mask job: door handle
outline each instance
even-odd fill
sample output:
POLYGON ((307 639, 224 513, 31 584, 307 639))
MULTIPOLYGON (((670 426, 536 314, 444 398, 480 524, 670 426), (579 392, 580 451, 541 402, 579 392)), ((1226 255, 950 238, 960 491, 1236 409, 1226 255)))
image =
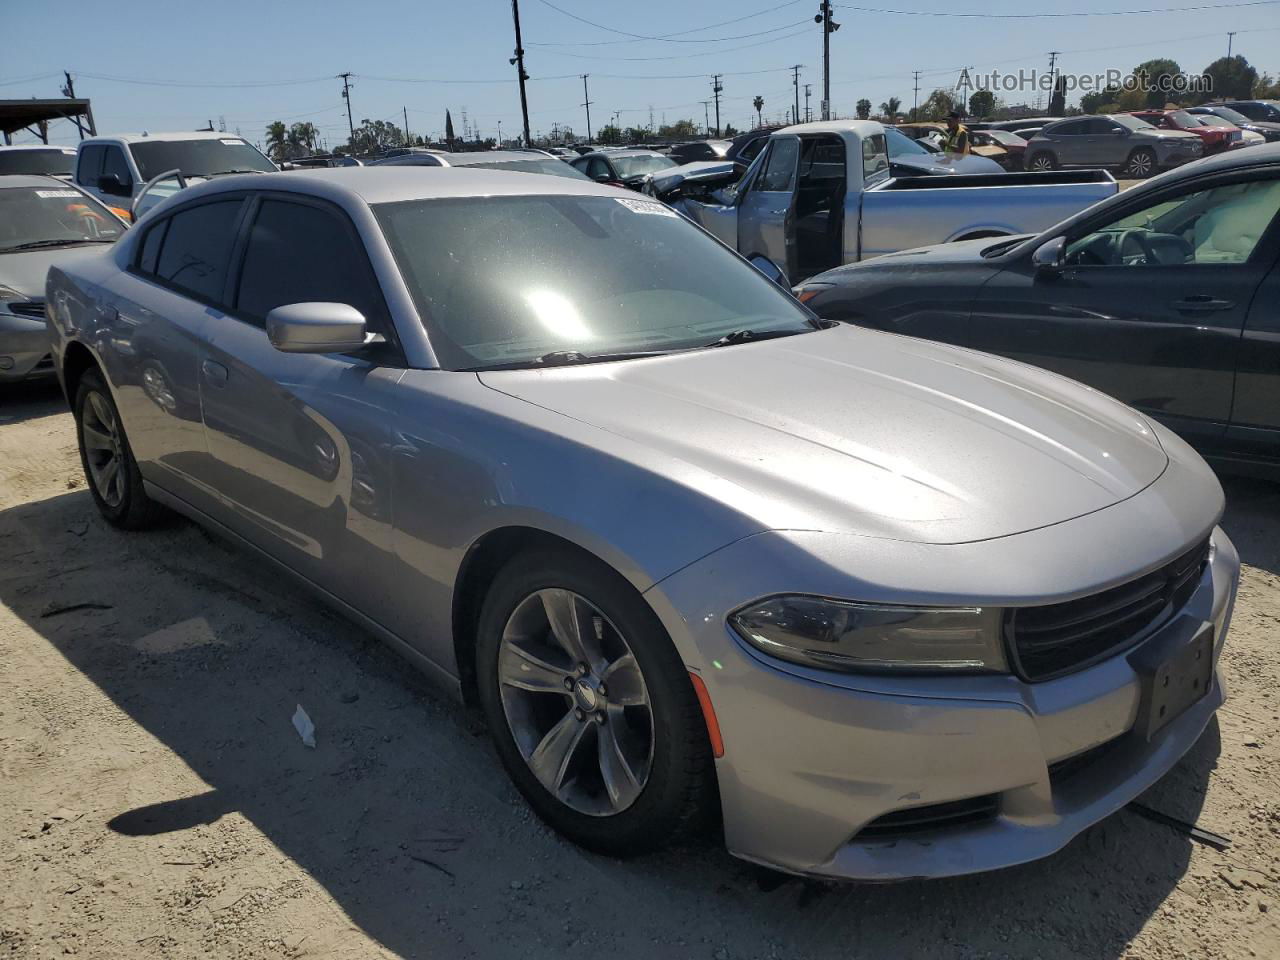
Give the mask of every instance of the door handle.
POLYGON ((1209 295, 1193 295, 1180 300, 1174 301, 1171 305, 1175 310, 1183 312, 1214 312, 1232 309, 1236 305, 1234 301, 1216 299, 1209 295))
POLYGON ((207 379, 216 384, 225 384, 228 380, 229 374, 228 370, 224 365, 208 359, 205 359, 202 363, 201 367, 204 374, 207 379))

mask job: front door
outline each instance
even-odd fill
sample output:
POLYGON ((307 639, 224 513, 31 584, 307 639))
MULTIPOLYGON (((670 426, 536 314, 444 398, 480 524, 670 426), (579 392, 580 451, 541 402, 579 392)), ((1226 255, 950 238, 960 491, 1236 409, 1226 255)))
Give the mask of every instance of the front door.
POLYGON ((1231 449, 1259 459, 1280 460, 1280 257, 1277 250, 1280 245, 1280 220, 1272 226, 1269 255, 1273 264, 1252 302, 1241 341, 1236 389, 1228 440, 1231 449))
POLYGON ((763 255, 785 271, 789 281, 794 281, 798 275, 794 214, 800 153, 800 137, 788 135, 773 138, 764 157, 762 169, 748 187, 739 204, 737 221, 738 231, 738 251, 746 258, 763 255))
POLYGON ((200 366, 205 428, 213 466, 210 482, 220 497, 216 519, 339 598, 368 613, 384 606, 391 518, 390 458, 392 391, 403 373, 385 305, 356 229, 339 208, 306 199, 267 195, 254 201, 229 316, 214 326, 200 366), (371 331, 384 333, 390 343, 355 354, 293 354, 277 351, 268 340, 264 318, 274 307, 300 302, 341 302, 361 310, 371 331))
POLYGON ((1037 274, 1028 257, 993 277, 980 292, 961 342, 967 345, 1014 357, 1075 378, 1157 417, 1208 451, 1218 444, 1232 412, 1238 346, 1250 305, 1276 253, 1261 241, 1280 206, 1280 182, 1256 178, 1172 185, 1093 221, 1085 220, 1068 235, 1064 268, 1056 275, 1037 274))

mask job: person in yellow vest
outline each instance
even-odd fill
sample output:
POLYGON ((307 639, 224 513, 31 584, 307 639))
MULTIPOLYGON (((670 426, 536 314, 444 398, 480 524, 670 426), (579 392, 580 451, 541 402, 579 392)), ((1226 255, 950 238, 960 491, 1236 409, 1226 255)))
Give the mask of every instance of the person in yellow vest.
POLYGON ((967 157, 970 153, 969 131, 960 123, 961 113, 953 110, 947 115, 947 134, 944 138, 941 146, 943 153, 967 157))

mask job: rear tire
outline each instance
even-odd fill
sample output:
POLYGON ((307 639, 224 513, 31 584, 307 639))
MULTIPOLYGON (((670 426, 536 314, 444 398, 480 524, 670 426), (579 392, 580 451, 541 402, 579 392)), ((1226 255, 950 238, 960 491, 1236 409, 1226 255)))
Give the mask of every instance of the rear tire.
POLYGON ((1157 173, 1157 158, 1155 152, 1148 148, 1139 148, 1131 154, 1124 169, 1125 173, 1136 179, 1145 179, 1157 173))
POLYGON ((1031 156, 1026 162, 1026 170, 1033 172, 1048 172, 1058 169, 1059 164, 1054 154, 1048 151, 1039 151, 1031 156))
POLYGON ((615 572, 591 558, 571 550, 542 548, 513 558, 497 575, 482 606, 476 648, 479 696, 498 754, 511 779, 541 819, 578 845, 612 856, 629 856, 658 849, 702 827, 715 806, 715 775, 706 725, 688 673, 660 621, 635 589, 615 572))
POLYGON ((165 508, 147 496, 117 407, 98 369, 84 371, 79 380, 73 406, 80 457, 89 490, 102 516, 112 525, 122 529, 136 530, 154 526, 167 515, 165 508))

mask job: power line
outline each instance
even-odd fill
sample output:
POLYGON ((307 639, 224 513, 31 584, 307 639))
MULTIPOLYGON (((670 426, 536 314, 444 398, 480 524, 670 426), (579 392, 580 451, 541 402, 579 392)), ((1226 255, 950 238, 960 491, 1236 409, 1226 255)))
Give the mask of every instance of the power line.
POLYGON ((1013 14, 1000 14, 985 12, 918 11, 868 7, 846 4, 841 4, 842 8, 865 13, 908 16, 986 19, 1047 19, 1101 16, 1108 17, 1165 13, 1193 12, 1208 10, 1243 8, 1278 4, 1280 0, 1245 0, 1241 2, 1210 4, 1182 7, 1170 7, 1104 11, 1078 11, 1013 14))
POLYGON ((809 32, 807 24, 797 31, 734 47, 681 55, 661 56, 631 57, 603 56, 573 53, 556 50, 544 49, 543 53, 580 59, 632 62, 639 61, 661 61, 700 58, 712 54, 720 54, 747 49, 799 36, 809 32))
MULTIPOLYGON (((539 0, 539 2, 561 14, 589 26, 636 40, 661 41, 670 41, 674 38, 739 22, 796 5, 800 0, 793 0, 750 14, 713 24, 663 35, 643 35, 607 26, 587 19, 562 8, 546 0, 539 0)), ((625 41, 608 41, 612 43, 625 41)))
MULTIPOLYGON (((808 21, 798 21, 787 24, 749 33, 717 38, 687 39, 657 38, 653 39, 671 43, 700 44, 726 42, 736 40, 758 37, 791 29, 806 23, 808 21)), ((597 42, 573 42, 569 41, 536 43, 529 43, 530 46, 548 47, 567 46, 592 46, 644 42, 649 41, 640 39, 597 42)))

